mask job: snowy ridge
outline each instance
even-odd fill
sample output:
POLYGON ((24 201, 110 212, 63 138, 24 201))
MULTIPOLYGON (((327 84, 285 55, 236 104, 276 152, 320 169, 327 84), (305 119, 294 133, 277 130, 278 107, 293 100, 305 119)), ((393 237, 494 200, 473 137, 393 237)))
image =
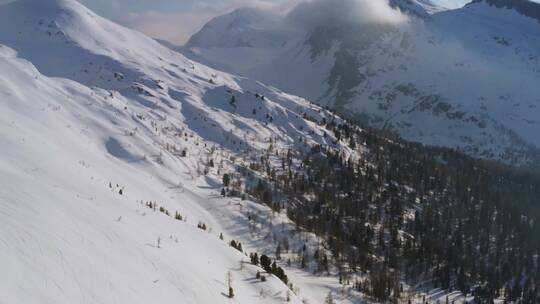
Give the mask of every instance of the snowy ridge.
POLYGON ((492 6, 499 8, 503 8, 512 9, 516 11, 525 16, 536 19, 536 20, 540 21, 540 4, 529 0, 514 0, 510 1, 508 0, 474 0, 470 5, 477 3, 486 3, 492 6))
POLYGON ((428 0, 391 0, 389 2, 390 6, 413 15, 423 18, 427 18, 431 15, 445 10, 445 8, 436 5, 428 0))

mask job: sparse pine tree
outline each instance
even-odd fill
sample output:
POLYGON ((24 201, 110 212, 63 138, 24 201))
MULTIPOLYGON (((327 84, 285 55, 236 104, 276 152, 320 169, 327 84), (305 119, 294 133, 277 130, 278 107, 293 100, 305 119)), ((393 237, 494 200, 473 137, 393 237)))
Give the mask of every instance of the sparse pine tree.
POLYGON ((234 291, 232 286, 233 282, 233 276, 231 271, 228 271, 226 275, 226 277, 228 288, 229 294, 228 292, 229 298, 233 298, 234 296, 234 291))
POLYGON ((261 266, 266 272, 271 273, 272 271, 271 265, 271 261, 269 257, 265 255, 262 255, 260 258, 260 262, 261 266))
POLYGON ((253 253, 251 254, 250 255, 250 259, 252 264, 254 265, 258 265, 259 263, 259 258, 257 253, 253 253))
POLYGON ((226 187, 228 187, 230 183, 230 175, 226 173, 223 176, 223 185, 226 187))

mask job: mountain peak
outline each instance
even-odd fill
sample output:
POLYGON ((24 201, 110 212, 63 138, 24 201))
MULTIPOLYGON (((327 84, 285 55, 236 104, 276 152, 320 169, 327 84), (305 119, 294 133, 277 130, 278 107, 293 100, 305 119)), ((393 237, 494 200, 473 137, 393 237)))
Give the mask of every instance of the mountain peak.
POLYGON ((271 12, 251 7, 243 7, 235 10, 229 13, 215 17, 205 25, 205 28, 216 27, 224 27, 228 28, 235 27, 239 28, 246 27, 255 27, 259 28, 266 27, 272 24, 280 18, 271 12))
MULTIPOLYGON (((77 73, 81 70, 76 68, 80 61, 94 64, 105 61, 114 64, 114 60, 120 60, 131 63, 144 62, 151 64, 161 63, 166 55, 180 65, 188 61, 183 56, 176 54, 147 36, 114 23, 96 14, 75 0, 21 0, 1 6, 0 13, 0 43, 17 50, 21 57, 30 61, 43 73, 49 76, 64 77, 68 74, 77 73), (156 49, 160 50, 161 57, 156 55, 156 49), (62 54, 60 57, 54 54, 62 54)), ((79 81, 86 83, 90 83, 95 80, 86 73, 87 68, 83 69, 84 76, 79 81)))
POLYGON ((192 36, 186 45, 189 47, 247 47, 262 46, 271 47, 277 44, 281 44, 286 40, 280 30, 276 29, 276 25, 281 23, 283 18, 271 12, 251 7, 242 7, 227 14, 216 17, 210 21, 198 32, 192 36))
POLYGON ((33 23, 34 20, 53 22, 55 21, 62 24, 68 24, 74 22, 80 21, 88 17, 95 17, 96 15, 80 3, 74 0, 21 0, 6 4, 0 7, 2 7, 1 13, 3 21, 12 22, 23 19, 33 23))
POLYGON ((251 7, 241 7, 231 12, 230 15, 242 16, 249 17, 255 17, 259 18, 260 17, 264 17, 268 16, 268 13, 263 10, 257 8, 251 7))
POLYGON ((10 3, 4 5, 4 7, 18 7, 25 6, 23 7, 32 6, 28 8, 28 13, 36 14, 47 14, 55 10, 69 11, 78 10, 88 10, 81 4, 77 1, 73 0, 20 0, 10 3))
POLYGON ((391 7, 396 8, 402 11, 411 15, 419 17, 424 18, 430 15, 444 10, 444 8, 436 5, 429 0, 390 0, 389 3, 391 7))

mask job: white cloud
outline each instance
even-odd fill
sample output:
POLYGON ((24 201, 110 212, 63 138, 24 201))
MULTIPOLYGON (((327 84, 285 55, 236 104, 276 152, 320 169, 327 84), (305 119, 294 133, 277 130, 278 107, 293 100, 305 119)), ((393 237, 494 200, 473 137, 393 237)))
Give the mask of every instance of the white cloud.
POLYGON ((397 10, 390 7, 387 0, 314 0, 308 1, 301 4, 290 13, 289 17, 292 21, 301 26, 307 28, 312 28, 322 24, 343 23, 383 23, 398 24, 407 21, 406 15, 397 10))

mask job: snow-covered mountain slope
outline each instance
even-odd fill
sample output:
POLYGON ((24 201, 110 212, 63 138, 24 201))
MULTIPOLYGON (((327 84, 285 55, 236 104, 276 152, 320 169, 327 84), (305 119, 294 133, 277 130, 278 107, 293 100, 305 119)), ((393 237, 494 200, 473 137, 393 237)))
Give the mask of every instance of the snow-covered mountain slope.
MULTIPOLYGON (((211 126, 216 129, 198 135, 221 140, 225 134, 238 127, 240 132, 253 133, 260 132, 268 137, 279 129, 286 131, 284 140, 288 140, 292 143, 312 125, 296 116, 305 112, 311 116, 320 116, 320 110, 303 99, 291 96, 251 80, 237 77, 211 69, 187 59, 183 56, 142 35, 119 26, 97 16, 74 1, 46 1, 22 0, 3 7, 0 11, 2 26, 13 30, 0 32, 0 42, 16 50, 20 57, 31 61, 44 75, 71 79, 88 86, 106 89, 112 97, 119 95, 133 100, 150 111, 160 111, 164 118, 169 115, 177 120, 190 123, 190 127, 204 128, 211 126), (201 122, 198 117, 204 112, 212 113, 201 122), (223 125, 216 120, 220 118, 225 119, 231 125, 223 125), (290 123, 293 118, 298 118, 298 125, 290 123), (248 120, 252 128, 243 128, 248 120), (42 5, 46 7, 33 9, 34 5, 42 5)), ((310 140, 322 140, 316 131, 310 140)), ((240 137, 241 133, 233 133, 231 137, 240 137)), ((247 143, 257 148, 256 143, 247 143)))
MULTIPOLYGON (((174 164, 182 172, 190 167, 170 157, 164 157, 165 165, 155 164, 152 159, 158 151, 146 132, 139 132, 130 141, 121 129, 143 127, 122 108, 127 100, 112 98, 104 90, 93 90, 70 81, 45 77, 26 61, 16 58, 14 51, 2 46, 0 50, 0 93, 2 104, 0 114, 2 155, 0 159, 1 183, 0 195, 1 283, 2 302, 17 303, 230 303, 229 299, 221 294, 227 292, 225 276, 230 269, 235 280, 236 302, 250 304, 260 291, 249 281, 257 269, 249 266, 240 271, 238 265, 243 255, 219 240, 215 234, 204 232, 193 225, 195 219, 207 221, 213 219, 209 214, 173 186, 185 178, 165 168, 174 164), (163 202, 171 210, 179 210, 192 223, 179 221, 145 207, 140 200, 163 202)), ((267 287, 276 297, 259 300, 268 303, 282 302, 288 288, 272 277, 267 287)))
MULTIPOLYGON (((313 303, 322 302, 329 290, 338 289, 338 284, 300 272, 289 274, 298 290, 295 294, 275 276, 263 283, 254 278, 259 268, 240 262, 249 258, 226 244, 232 239, 246 239, 241 210, 256 205, 248 200, 235 202, 219 196, 222 175, 266 153, 269 147, 302 149, 309 142, 339 147, 346 153, 354 154, 315 123, 307 120, 340 119, 301 98, 292 96, 254 81, 220 72, 191 61, 141 34, 119 26, 96 15, 75 1, 63 0, 21 0, 0 7, 0 173, 0 269, 0 302, 19 303, 231 303, 283 303, 289 293, 292 303, 300 303, 304 298, 313 303), (232 272, 235 297, 229 300, 226 273, 232 272), (148 208, 147 202, 155 202, 158 208, 148 208), (206 230, 196 228, 199 222, 205 223, 206 230), (175 212, 182 214, 182 221, 174 218, 175 212), (218 239, 222 231, 225 239, 218 239)), ((245 252, 268 250, 248 245, 245 252)), ((258 212, 272 212, 260 205, 258 212)), ((343 299, 347 304, 355 299, 343 299)))
POLYGON ((523 15, 532 18, 536 19, 540 21, 540 7, 536 1, 534 2, 530 0, 473 0, 472 3, 486 3, 492 6, 514 10, 523 15))
POLYGON ((540 75, 538 65, 540 38, 540 25, 533 15, 534 10, 522 8, 540 6, 532 2, 476 1, 461 9, 445 11, 431 9, 424 3, 412 2, 408 3, 426 14, 427 18, 419 18, 401 2, 400 9, 408 14, 409 21, 400 24, 366 23, 329 24, 310 29, 284 48, 268 48, 192 47, 183 53, 205 63, 258 79, 287 91, 333 107, 344 114, 351 114, 371 126, 396 132, 407 139, 435 145, 455 147, 477 157, 500 160, 517 165, 530 165, 537 159, 540 139, 536 131, 539 125, 540 93, 536 84, 540 75), (241 53, 241 58, 231 55, 241 53))

